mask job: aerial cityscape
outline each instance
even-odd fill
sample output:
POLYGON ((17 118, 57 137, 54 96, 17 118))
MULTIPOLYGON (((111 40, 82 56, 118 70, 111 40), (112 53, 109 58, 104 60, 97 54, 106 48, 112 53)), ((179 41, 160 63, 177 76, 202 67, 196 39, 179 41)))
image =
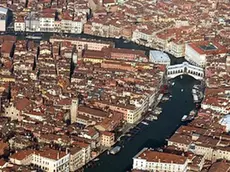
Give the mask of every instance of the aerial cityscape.
POLYGON ((89 0, 0 0, 0 172, 162 172, 230 172, 230 0, 89 0))

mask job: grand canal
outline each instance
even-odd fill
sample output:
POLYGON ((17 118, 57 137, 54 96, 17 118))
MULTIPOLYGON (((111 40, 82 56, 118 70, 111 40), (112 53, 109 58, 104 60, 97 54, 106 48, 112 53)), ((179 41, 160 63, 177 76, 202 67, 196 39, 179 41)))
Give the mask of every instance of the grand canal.
POLYGON ((172 98, 168 101, 164 103, 160 104, 163 110, 162 114, 160 116, 159 120, 151 122, 148 126, 143 126, 141 131, 134 137, 130 140, 124 143, 124 147, 118 154, 114 155, 108 155, 105 153, 99 156, 100 160, 95 163, 93 167, 89 167, 85 169, 85 172, 124 172, 132 168, 132 157, 140 151, 144 147, 149 147, 154 148, 159 147, 164 145, 166 141, 165 140, 170 137, 181 124, 181 120, 182 116, 189 113, 195 106, 193 102, 192 97, 191 91, 192 87, 197 81, 189 76, 183 76, 183 78, 179 77, 172 80, 176 83, 168 88, 172 95, 172 98))
MULTIPOLYGON (((177 77, 171 81, 176 83, 168 88, 172 96, 169 101, 158 105, 162 107, 163 111, 158 120, 151 122, 148 126, 144 125, 138 126, 142 129, 134 136, 129 140, 118 143, 123 147, 119 153, 115 155, 109 155, 105 152, 99 156, 99 161, 93 163, 93 166, 88 167, 83 170, 86 172, 124 172, 130 170, 132 167, 132 159, 143 147, 155 148, 164 146, 166 143, 166 139, 170 137, 181 124, 181 119, 183 115, 188 114, 191 110, 195 108, 192 97, 191 91, 193 86, 197 81, 189 76, 183 76, 183 78, 177 77)), ((109 39, 86 35, 68 35, 74 37, 78 37, 98 39, 114 41, 117 48, 127 48, 144 50, 148 52, 149 48, 143 47, 131 42, 127 43, 120 39, 109 39)), ((185 59, 175 59, 170 54, 171 62, 172 64, 181 63, 185 59)), ((44 35, 43 40, 48 40, 50 36, 44 35)), ((19 39, 24 39, 24 36, 18 36, 19 39)))

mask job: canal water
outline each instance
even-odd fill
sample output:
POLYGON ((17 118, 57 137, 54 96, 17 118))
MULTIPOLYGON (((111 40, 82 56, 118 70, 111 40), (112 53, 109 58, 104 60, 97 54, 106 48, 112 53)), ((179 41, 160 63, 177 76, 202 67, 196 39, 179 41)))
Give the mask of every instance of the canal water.
POLYGON ((148 125, 138 125, 141 129, 137 134, 128 141, 125 141, 123 144, 124 146, 118 154, 114 155, 107 155, 106 152, 99 156, 99 161, 94 162, 92 166, 88 167, 83 171, 88 172, 124 172, 132 168, 132 159, 143 147, 155 148, 163 146, 166 144, 166 139, 170 137, 181 124, 181 120, 182 116, 189 113, 195 106, 193 102, 191 91, 194 84, 196 84, 198 81, 189 76, 184 75, 182 78, 178 77, 172 80, 175 84, 170 86, 169 90, 172 95, 169 101, 160 104, 163 110, 163 111, 158 120, 152 122, 148 125))
MULTIPOLYGON (((148 126, 143 124, 137 126, 142 129, 133 137, 133 136, 127 140, 122 140, 119 144, 123 146, 123 147, 119 153, 115 155, 109 155, 105 152, 99 156, 99 161, 93 163, 93 166, 87 167, 83 170, 86 172, 124 172, 132 168, 132 158, 141 150, 145 147, 154 148, 161 147, 166 144, 166 139, 170 137, 181 124, 181 119, 183 115, 188 114, 191 110, 195 108, 193 101, 191 92, 193 85, 199 82, 189 76, 183 76, 183 78, 179 77, 171 80, 176 84, 170 86, 169 90, 173 97, 168 101, 159 105, 164 109, 158 120, 151 122, 148 126)), ((148 53, 146 53, 147 56, 150 49, 143 46, 140 46, 132 42, 125 43, 123 39, 111 39, 88 35, 80 34, 82 35, 69 35, 67 36, 75 37, 88 38, 105 40, 114 41, 116 48, 124 48, 144 50, 148 53)), ((178 59, 169 54, 171 60, 171 64, 176 64, 181 63, 186 60, 183 58, 178 59)), ((52 34, 48 33, 43 35, 43 40, 48 40, 52 34)), ((17 39, 25 39, 25 35, 17 35, 17 39)))
MULTIPOLYGON (((115 47, 118 48, 125 48, 130 49, 141 50, 146 51, 146 55, 149 56, 149 50, 153 50, 152 49, 144 46, 139 45, 131 41, 127 42, 123 39, 110 38, 106 38, 92 35, 82 34, 64 34, 68 37, 82 38, 93 39, 108 41, 111 41, 115 43, 115 47)), ((176 58, 172 55, 168 53, 167 53, 169 56, 171 60, 171 64, 176 64, 181 63, 186 60, 183 58, 176 58)), ((42 33, 42 39, 43 41, 47 41, 49 40, 51 36, 52 36, 56 34, 51 33, 42 33)), ((25 40, 26 35, 24 34, 26 33, 17 32, 16 35, 18 40, 25 40)), ((11 32, 13 33, 7 33, 10 35, 15 35, 15 32, 11 32)), ((28 34, 31 35, 32 35, 32 33, 28 34)), ((38 34, 40 34, 39 32, 38 34)))

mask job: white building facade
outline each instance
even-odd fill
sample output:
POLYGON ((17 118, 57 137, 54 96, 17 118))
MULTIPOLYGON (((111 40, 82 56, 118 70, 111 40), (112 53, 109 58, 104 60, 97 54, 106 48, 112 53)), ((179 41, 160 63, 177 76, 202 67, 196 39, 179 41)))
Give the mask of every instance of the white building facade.
POLYGON ((48 14, 46 17, 44 13, 44 16, 40 17, 39 20, 40 27, 40 31, 47 32, 54 32, 55 30, 55 20, 54 16, 49 16, 48 14))
POLYGON ((185 47, 185 59, 189 61, 191 63, 195 65, 197 65, 203 67, 206 65, 206 54, 201 54, 195 50, 188 44, 186 44, 185 47))
POLYGON ((145 148, 143 150, 136 155, 133 159, 133 169, 138 170, 154 171, 164 172, 162 171, 173 172, 186 172, 188 167, 188 159, 185 157, 167 153, 160 152, 156 152, 152 150, 149 150, 145 148))
POLYGON ((170 65, 171 61, 169 57, 166 53, 160 51, 150 50, 149 55, 149 61, 155 64, 159 64, 168 65, 166 66, 170 65))
POLYGON ((7 24, 8 14, 8 9, 1 7, 0 8, 0 33, 2 31, 6 31, 7 24))
POLYGON ((18 31, 21 32, 25 31, 25 22, 23 21, 15 21, 14 26, 14 31, 18 31))

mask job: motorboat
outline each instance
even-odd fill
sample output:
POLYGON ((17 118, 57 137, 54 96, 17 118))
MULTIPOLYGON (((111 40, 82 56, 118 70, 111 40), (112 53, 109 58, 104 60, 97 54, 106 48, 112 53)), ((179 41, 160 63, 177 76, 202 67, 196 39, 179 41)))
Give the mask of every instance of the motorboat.
POLYGON ((186 121, 188 116, 186 115, 184 115, 181 120, 182 121, 186 121))
POLYGON ((115 146, 115 147, 111 149, 109 153, 114 155, 118 153, 121 149, 121 147, 119 146, 115 146))
POLYGON ((145 125, 149 125, 147 122, 143 121, 141 123, 145 125))

